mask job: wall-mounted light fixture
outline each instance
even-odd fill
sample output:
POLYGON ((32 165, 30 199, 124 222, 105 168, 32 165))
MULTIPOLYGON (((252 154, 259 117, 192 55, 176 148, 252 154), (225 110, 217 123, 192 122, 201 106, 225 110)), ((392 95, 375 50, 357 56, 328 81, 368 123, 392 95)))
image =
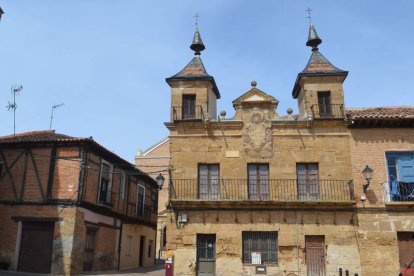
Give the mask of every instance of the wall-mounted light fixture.
POLYGON ((373 169, 371 169, 367 164, 366 166, 362 172, 362 173, 364 176, 364 177, 367 182, 367 183, 363 185, 363 191, 365 194, 369 186, 370 182, 370 181, 372 178, 373 169))
POLYGON ((159 190, 162 190, 164 183, 165 179, 161 173, 156 177, 156 180, 158 187, 159 190))

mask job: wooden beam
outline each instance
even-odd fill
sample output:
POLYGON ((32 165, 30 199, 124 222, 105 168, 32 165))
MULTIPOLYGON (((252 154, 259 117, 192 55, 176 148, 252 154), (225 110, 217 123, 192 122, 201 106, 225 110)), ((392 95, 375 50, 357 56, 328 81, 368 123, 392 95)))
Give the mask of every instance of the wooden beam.
POLYGON ((40 192, 42 196, 43 202, 45 199, 45 195, 44 195, 42 186, 39 174, 36 163, 34 159, 33 154, 31 150, 29 150, 30 155, 37 179, 38 184, 40 192))
POLYGON ((49 168, 49 172, 47 184, 47 190, 46 197, 48 200, 52 198, 52 191, 54 178, 56 163, 56 158, 57 150, 56 146, 54 146, 51 151, 51 154, 49 168))
POLYGON ((15 200, 18 200, 17 192, 15 183, 11 174, 10 171, 14 166, 23 154, 26 151, 22 151, 18 156, 12 163, 10 167, 8 166, 7 161, 2 151, 0 151, 1 159, 2 157, 6 170, 6 171, 2 177, 0 177, 0 181, 5 177, 3 176, 8 175, 10 180, 12 190, 15 197, 15 200))
POLYGON ((28 153, 26 149, 25 152, 24 168, 22 180, 20 194, 20 200, 23 201, 24 199, 24 193, 26 181, 27 172, 28 162, 28 153))

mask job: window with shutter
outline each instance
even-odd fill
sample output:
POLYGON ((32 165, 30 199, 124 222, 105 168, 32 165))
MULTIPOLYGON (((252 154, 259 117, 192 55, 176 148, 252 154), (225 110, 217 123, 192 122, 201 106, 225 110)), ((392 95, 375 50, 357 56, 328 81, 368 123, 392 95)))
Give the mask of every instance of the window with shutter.
POLYGON ((320 117, 332 117, 331 98, 330 92, 328 91, 326 92, 318 92, 318 99, 319 113, 320 117))
POLYGON ((268 164, 248 164, 248 181, 249 199, 253 199, 266 200, 269 198, 269 168, 268 164))
POLYGON ((204 199, 219 199, 220 194, 219 191, 219 164, 199 164, 199 198, 204 199))
POLYGON ((319 192, 318 169, 318 164, 314 164, 310 163, 311 164, 297 164, 297 180, 298 198, 304 200, 315 200, 319 199, 319 192))
POLYGON ((182 110, 182 119, 195 119, 196 117, 196 95, 183 95, 182 110))

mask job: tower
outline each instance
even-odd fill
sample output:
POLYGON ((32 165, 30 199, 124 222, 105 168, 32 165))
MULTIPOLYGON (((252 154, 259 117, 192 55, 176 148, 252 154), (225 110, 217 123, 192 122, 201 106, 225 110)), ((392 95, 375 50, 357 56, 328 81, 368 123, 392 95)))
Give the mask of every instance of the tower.
POLYGON ((314 25, 311 22, 309 29, 309 33, 306 45, 312 48, 312 54, 304 70, 298 74, 292 93, 293 99, 298 99, 299 113, 301 117, 326 118, 343 118, 344 102, 344 96, 342 84, 347 76, 348 72, 340 69, 336 67, 325 58, 319 50, 318 47, 322 42, 315 29, 314 25))
POLYGON ((192 43, 190 47, 195 53, 195 55, 191 61, 179 72, 172 77, 166 78, 166 82, 171 86, 171 121, 190 120, 204 120, 208 118, 214 118, 217 116, 216 103, 220 96, 220 94, 214 79, 213 76, 209 75, 206 70, 200 56, 205 47, 197 26, 192 43))

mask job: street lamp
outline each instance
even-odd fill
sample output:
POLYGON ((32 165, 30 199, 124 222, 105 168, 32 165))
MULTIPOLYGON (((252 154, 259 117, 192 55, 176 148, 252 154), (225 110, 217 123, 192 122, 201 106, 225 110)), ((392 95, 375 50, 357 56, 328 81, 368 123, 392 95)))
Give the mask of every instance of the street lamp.
POLYGON ((367 183, 363 185, 363 191, 365 194, 369 186, 370 182, 370 181, 372 178, 373 169, 371 169, 367 164, 366 166, 362 172, 362 173, 364 177, 367 182, 367 183))
POLYGON ((158 186, 159 191, 160 189, 161 191, 164 184, 165 179, 161 173, 156 177, 156 181, 158 186))

